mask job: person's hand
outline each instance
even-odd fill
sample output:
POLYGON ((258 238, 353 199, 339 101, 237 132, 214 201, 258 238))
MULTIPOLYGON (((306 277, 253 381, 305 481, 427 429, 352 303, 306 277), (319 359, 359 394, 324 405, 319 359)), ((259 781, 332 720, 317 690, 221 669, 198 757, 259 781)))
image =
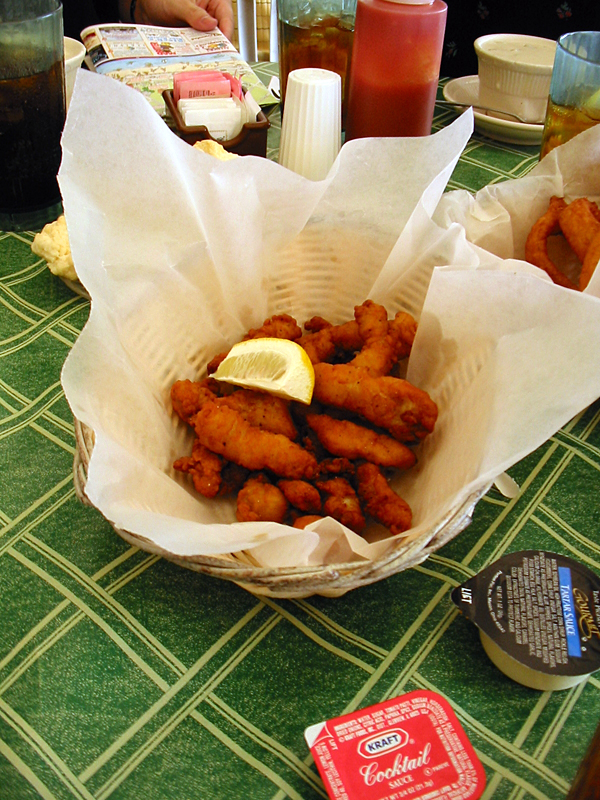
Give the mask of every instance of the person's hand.
POLYGON ((201 31, 211 30, 218 26, 224 35, 231 40, 234 29, 233 13, 231 0, 137 0, 135 7, 135 22, 142 24, 148 24, 170 26, 180 26, 187 25, 201 31))

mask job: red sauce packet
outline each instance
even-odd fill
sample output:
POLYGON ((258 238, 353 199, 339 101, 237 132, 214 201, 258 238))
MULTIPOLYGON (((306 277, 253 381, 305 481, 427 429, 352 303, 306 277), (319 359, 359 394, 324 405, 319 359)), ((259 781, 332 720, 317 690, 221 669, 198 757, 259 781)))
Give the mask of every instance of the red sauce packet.
POLYGON ((329 795, 334 800, 460 800, 478 800, 486 786, 484 770, 449 703, 442 696, 430 691, 415 691, 367 708, 311 726, 305 730, 305 737, 329 795))

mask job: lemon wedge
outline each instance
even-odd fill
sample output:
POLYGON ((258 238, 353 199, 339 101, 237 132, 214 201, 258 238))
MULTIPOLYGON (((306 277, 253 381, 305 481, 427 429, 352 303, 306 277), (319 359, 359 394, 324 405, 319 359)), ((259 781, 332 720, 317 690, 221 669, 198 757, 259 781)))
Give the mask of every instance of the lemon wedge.
POLYGON ((305 350, 298 344, 290 340, 274 338, 260 338, 243 341, 233 346, 228 354, 211 377, 217 380, 254 389, 262 390, 283 398, 310 404, 314 387, 314 371, 313 366, 305 350))

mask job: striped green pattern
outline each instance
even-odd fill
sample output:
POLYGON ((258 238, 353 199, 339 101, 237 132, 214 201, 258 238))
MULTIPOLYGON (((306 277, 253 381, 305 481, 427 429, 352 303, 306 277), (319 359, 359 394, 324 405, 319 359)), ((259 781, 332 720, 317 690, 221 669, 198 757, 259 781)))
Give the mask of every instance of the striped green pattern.
MULTIPOLYGON (((449 598, 451 589, 507 551, 541 547, 570 555, 600 573, 600 403, 590 407, 510 472, 523 490, 512 502, 493 490, 478 504, 472 525, 421 566, 336 599, 261 600, 232 584, 185 570, 125 544, 95 510, 81 505, 74 494, 71 469, 75 446, 72 418, 60 386, 60 366, 87 319, 88 305, 51 274, 29 248, 34 233, 0 235, 0 800, 285 800, 316 800, 326 795, 302 736, 310 724, 422 687, 439 692, 450 701, 486 769, 486 800, 551 800, 564 797, 600 716, 600 673, 569 691, 549 693, 534 692, 508 680, 487 660, 474 627, 458 614, 449 598)), ((536 148, 516 148, 473 137, 455 171, 450 186, 471 189, 524 174, 537 162, 536 148)), ((443 126, 453 116, 445 110, 435 120, 443 126)))

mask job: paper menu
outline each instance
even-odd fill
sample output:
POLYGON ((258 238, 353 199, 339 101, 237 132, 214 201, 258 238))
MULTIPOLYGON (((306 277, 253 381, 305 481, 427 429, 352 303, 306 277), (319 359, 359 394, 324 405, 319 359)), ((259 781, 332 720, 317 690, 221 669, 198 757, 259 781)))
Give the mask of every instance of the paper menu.
POLYGON ((86 27, 80 35, 87 51, 85 62, 89 69, 100 74, 105 74, 141 92, 157 112, 164 116, 166 112, 162 94, 163 89, 173 89, 173 77, 175 73, 204 69, 230 73, 242 81, 245 90, 250 92, 259 105, 266 106, 277 104, 277 100, 262 82, 232 44, 219 30, 201 31, 191 28, 176 28, 147 25, 136 25, 120 23, 109 23, 86 27))

